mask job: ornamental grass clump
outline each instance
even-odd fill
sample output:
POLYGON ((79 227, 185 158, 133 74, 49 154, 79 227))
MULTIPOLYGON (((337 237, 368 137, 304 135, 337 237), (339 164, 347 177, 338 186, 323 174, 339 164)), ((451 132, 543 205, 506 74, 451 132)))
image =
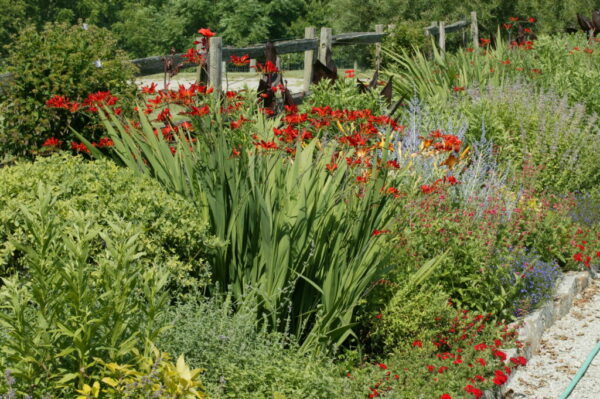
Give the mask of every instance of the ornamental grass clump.
MULTIPOLYGON (((354 309, 368 284, 380 276, 387 266, 387 253, 375 231, 386 231, 394 213, 395 197, 387 194, 385 189, 404 176, 406 172, 394 166, 378 167, 380 163, 386 166, 386 158, 362 167, 351 168, 352 162, 334 162, 343 149, 330 144, 318 150, 319 141, 308 142, 307 136, 280 140, 287 151, 282 151, 273 139, 272 132, 277 133, 277 120, 268 120, 259 114, 251 115, 255 131, 253 148, 236 149, 226 135, 213 128, 197 136, 173 135, 171 141, 155 134, 149 119, 140 111, 141 130, 126 126, 113 114, 105 123, 118 157, 134 170, 153 176, 169 188, 186 196, 196 204, 210 222, 212 232, 226 244, 214 251, 210 261, 215 282, 238 298, 246 294, 249 286, 259 296, 262 309, 269 315, 267 322, 276 327, 288 308, 292 308, 291 331, 309 346, 325 339, 340 344, 351 334, 354 309)), ((214 114, 200 117, 194 124, 199 130, 211 118, 222 118, 214 114)), ((307 117, 292 113, 283 119, 290 123, 307 117)), ((343 150, 350 159, 355 151, 343 150)))

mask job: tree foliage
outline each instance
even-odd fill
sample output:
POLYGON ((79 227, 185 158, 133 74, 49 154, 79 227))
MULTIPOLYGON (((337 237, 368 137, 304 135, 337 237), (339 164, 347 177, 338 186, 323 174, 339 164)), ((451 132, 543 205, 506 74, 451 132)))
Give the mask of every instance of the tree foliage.
POLYGON ((589 14, 593 9, 600 8, 600 0, 574 0, 566 1, 544 0, 475 0, 468 2, 457 0, 246 0, 85 0, 78 1, 64 0, 0 0, 0 41, 5 44, 10 41, 10 36, 26 25, 34 24, 39 30, 48 22, 65 22, 76 23, 80 20, 113 30, 117 36, 121 47, 136 56, 163 54, 174 48, 179 51, 184 50, 193 39, 198 28, 207 27, 219 33, 228 45, 241 45, 273 39, 301 37, 305 26, 331 26, 338 32, 372 30, 376 23, 398 23, 402 21, 419 21, 427 23, 434 20, 452 21, 463 17, 475 10, 483 27, 490 31, 495 31, 497 25, 507 21, 509 16, 534 17, 539 21, 539 27, 542 31, 551 32, 562 30, 568 26, 575 26, 575 13, 589 14))

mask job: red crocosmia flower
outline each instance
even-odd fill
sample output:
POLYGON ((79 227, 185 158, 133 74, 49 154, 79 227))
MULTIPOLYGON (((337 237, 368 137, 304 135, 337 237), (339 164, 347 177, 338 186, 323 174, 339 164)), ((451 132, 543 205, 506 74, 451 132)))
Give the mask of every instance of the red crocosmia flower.
POLYGON ((78 152, 88 153, 89 155, 90 151, 83 143, 71 142, 71 149, 72 149, 78 152))
POLYGON ((453 86, 453 91, 456 92, 461 92, 465 90, 465 87, 463 86, 455 86, 454 88, 453 86))
POLYGON ((185 129, 189 130, 193 130, 193 125, 188 121, 184 121, 180 126, 185 129))
POLYGON ((422 341, 418 340, 414 340, 416 341, 413 341, 412 345, 413 347, 417 347, 422 348, 423 346, 423 345, 422 341))
POLYGON ((330 163, 326 164, 326 168, 330 171, 332 172, 335 171, 338 167, 338 165, 337 164, 332 162, 333 163, 330 163))
POLYGON ((600 251, 596 252, 596 257, 599 258, 600 258, 600 251))
POLYGON ((390 230, 380 230, 374 229, 371 235, 372 236, 378 236, 382 234, 385 234, 390 233, 390 230))
POLYGON ((198 33, 205 37, 209 38, 215 36, 215 33, 210 30, 211 29, 206 28, 202 28, 198 30, 198 33))
POLYGON ((519 18, 517 17, 509 17, 509 19, 511 22, 515 22, 519 21, 519 18))
POLYGON ((527 33, 532 33, 532 30, 529 28, 524 28, 524 32, 527 33))
POLYGON ((52 108, 58 108, 69 109, 70 107, 70 103, 67 99, 67 98, 63 96, 55 95, 45 102, 46 106, 52 108))
POLYGON ((382 313, 381 312, 379 313, 374 317, 377 319, 381 319, 382 317, 382 313))
POLYGON ((264 149, 276 149, 278 148, 275 142, 273 141, 265 142, 267 141, 261 140, 260 142, 253 144, 257 147, 260 147, 264 149))
POLYGON ((428 365, 426 366, 429 372, 433 372, 435 369, 436 368, 432 365, 428 365))
POLYGON ((42 146, 45 147, 56 147, 60 146, 62 142, 58 139, 53 137, 46 139, 42 146))
POLYGON ((236 157, 240 155, 240 151, 239 151, 234 148, 233 150, 232 148, 232 152, 231 156, 233 157, 236 157))
POLYGON ((206 115, 210 113, 210 107, 207 105, 204 106, 199 108, 194 106, 190 106, 191 110, 190 112, 184 113, 185 114, 195 116, 202 116, 206 115))
POLYGON ((368 179, 366 178, 368 177, 361 176, 357 176, 356 179, 357 182, 362 183, 366 183, 368 179))
POLYGON ((575 253, 577 254, 573 255, 573 259, 578 262, 583 262, 583 254, 581 253, 575 253))
POLYGON ((352 69, 348 69, 350 70, 345 70, 345 77, 348 78, 354 78, 355 76, 355 71, 352 69))
POLYGON ((508 30, 512 28, 514 26, 511 24, 504 23, 503 25, 504 29, 508 30))
POLYGON ((442 394, 440 398, 441 399, 452 399, 452 396, 448 394, 442 394))
POLYGON ((99 148, 105 148, 114 147, 114 142, 109 138, 101 138, 98 143, 97 146, 99 148))
POLYGON ((480 38, 480 44, 483 48, 483 46, 488 46, 491 42, 491 40, 489 39, 484 38, 480 38))
POLYGON ((504 60, 500 62, 504 65, 508 65, 511 64, 511 61, 508 59, 504 60))
POLYGON ((485 343, 481 343, 476 345, 475 344, 474 349, 477 350, 481 351, 487 349, 487 345, 485 343))
POLYGON ((529 19, 528 17, 528 22, 533 23, 537 22, 536 21, 536 19, 532 17, 530 17, 529 19))
POLYGON ((435 186, 431 185, 422 185, 420 189, 423 194, 429 194, 435 191, 435 186))
POLYGON ((391 160, 386 163, 388 167, 398 169, 400 168, 400 164, 396 161, 398 160, 391 160))
POLYGON ((383 363, 379 363, 378 365, 380 369, 387 370, 388 368, 388 366, 387 365, 383 363))
POLYGON ((592 54, 593 52, 593 50, 589 48, 585 48, 583 51, 588 54, 592 54))
POLYGON ((153 82, 149 85, 151 86, 143 86, 142 89, 142 93, 147 94, 152 94, 156 93, 156 89, 157 85, 155 82, 153 82))
POLYGON ((466 48, 465 51, 470 53, 474 52, 474 49, 469 47, 470 48, 466 48))
POLYGON ((248 54, 241 56, 236 56, 234 55, 230 56, 230 62, 233 64, 237 66, 242 66, 247 65, 251 62, 248 54))
POLYGON ((204 57, 197 50, 193 48, 189 48, 181 57, 186 58, 189 63, 198 64, 199 64, 203 63, 204 59, 204 57))
POLYGON ((535 68, 531 70, 531 72, 536 74, 540 74, 543 72, 539 69, 535 68))

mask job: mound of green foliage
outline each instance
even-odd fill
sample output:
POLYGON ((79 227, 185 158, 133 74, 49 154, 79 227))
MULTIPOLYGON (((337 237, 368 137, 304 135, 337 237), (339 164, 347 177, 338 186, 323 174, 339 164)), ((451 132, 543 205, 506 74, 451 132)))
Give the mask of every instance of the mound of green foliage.
POLYGON ((228 299, 214 298, 210 300, 200 299, 174 307, 164 315, 164 321, 174 326, 163 333, 157 342, 161 348, 175 354, 183 353, 191 366, 206 369, 203 377, 209 396, 215 399, 223 398, 258 399, 284 398, 289 399, 350 397, 342 373, 329 357, 324 354, 309 354, 301 351, 295 338, 284 333, 270 332, 256 327, 263 324, 257 313, 256 301, 247 297, 242 303, 234 304, 228 299))
MULTIPOLYGON (((207 283, 208 273, 203 257, 211 241, 206 232, 206 226, 193 206, 176 195, 168 194, 155 181, 137 176, 133 170, 120 168, 110 161, 86 162, 81 157, 63 156, 40 158, 34 163, 21 163, 15 166, 0 170, 0 271, 3 276, 9 276, 17 272, 26 274, 27 270, 23 252, 14 247, 9 239, 31 244, 31 238, 27 233, 23 210, 29 208, 36 200, 36 188, 41 182, 58 197, 52 207, 66 221, 71 220, 82 212, 86 212, 86 219, 91 228, 109 231, 113 220, 123 220, 139 227, 140 233, 136 241, 145 256, 139 261, 144 265, 165 264, 172 273, 170 287, 181 294, 191 287, 203 286, 207 283)), ((101 239, 96 239, 91 242, 90 256, 95 256, 105 249, 101 239)))
POLYGON ((6 62, 8 66, 6 72, 12 73, 12 82, 7 87, 0 108, 4 117, 0 122, 0 153, 27 157, 40 148, 47 138, 54 137, 67 143, 72 137, 71 127, 93 140, 98 139, 103 132, 97 128, 95 117, 85 113, 76 113, 69 109, 49 109, 45 103, 55 95, 62 95, 72 102, 83 103, 90 93, 109 91, 120 99, 118 103, 125 103, 133 99, 137 89, 133 82, 136 67, 126 61, 129 57, 117 47, 115 39, 108 30, 92 26, 72 25, 61 23, 47 24, 40 33, 33 27, 24 28, 8 47, 9 52, 6 62))

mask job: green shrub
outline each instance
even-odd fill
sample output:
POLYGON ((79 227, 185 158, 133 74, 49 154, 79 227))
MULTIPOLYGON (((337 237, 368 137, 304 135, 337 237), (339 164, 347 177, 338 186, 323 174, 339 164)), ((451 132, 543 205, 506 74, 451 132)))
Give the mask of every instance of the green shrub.
POLYGON ((76 388, 83 388, 87 378, 98 372, 98 358, 110 361, 127 361, 136 347, 140 349, 156 338, 162 326, 155 322, 168 303, 169 298, 164 288, 168 278, 166 267, 152 266, 140 261, 144 256, 139 243, 140 229, 115 215, 106 216, 109 228, 102 229, 94 222, 94 208, 84 210, 71 208, 67 216, 52 189, 41 184, 34 191, 32 203, 20 205, 20 219, 24 235, 10 238, 10 243, 24 254, 21 260, 23 271, 4 278, 0 294, 0 325, 3 333, 0 339, 0 355, 3 365, 16 379, 19 392, 41 397, 41 393, 70 398, 76 388), (99 241, 103 247, 95 251, 99 241))
POLYGON ((117 49, 116 42, 109 31, 89 25, 85 30, 81 25, 73 26, 59 23, 47 24, 40 33, 33 27, 24 28, 9 46, 8 70, 14 78, 6 93, 1 108, 5 116, 0 129, 0 152, 10 153, 17 156, 32 155, 50 136, 66 142, 71 139, 70 126, 93 140, 98 138, 103 132, 96 127, 96 118, 80 112, 72 113, 67 109, 49 109, 45 103, 55 95, 63 96, 74 102, 83 102, 89 94, 101 91, 110 91, 116 96, 120 97, 120 103, 130 101, 136 92, 136 87, 133 82, 135 68, 132 64, 125 62, 128 58, 126 54, 117 49), (96 61, 102 62, 100 67, 96 66, 96 61))
POLYGON ((428 24, 409 20, 401 20, 396 23, 395 29, 391 30, 384 39, 383 44, 387 49, 393 52, 398 53, 404 50, 412 53, 413 48, 422 51, 430 50, 431 44, 431 38, 424 35, 423 28, 428 24))
POLYGON ((408 295, 403 292, 396 293, 379 316, 373 323, 373 339, 382 343, 387 352, 392 352, 396 348, 419 340, 424 342, 433 341, 435 337, 442 333, 447 326, 453 312, 448 304, 449 297, 440 287, 430 286, 425 289, 420 290, 408 295))
MULTIPOLYGON (((335 110, 358 110, 369 109, 376 115, 380 115, 385 108, 385 104, 383 98, 379 96, 380 87, 363 93, 359 92, 355 79, 341 78, 332 84, 330 80, 324 80, 315 85, 311 86, 311 93, 301 106, 301 111, 308 112, 313 107, 330 107, 335 110)), ((363 83, 368 84, 368 82, 363 83)))
MULTIPOLYGON (((121 168, 109 161, 87 162, 79 157, 65 156, 40 157, 34 164, 25 162, 0 170, 0 272, 3 277, 27 270, 21 253, 7 242, 8 238, 29 242, 24 226, 22 207, 28 207, 36 202, 35 189, 39 182, 43 182, 58 196, 54 207, 65 220, 70 220, 79 212, 87 212, 87 220, 94 228, 109 229, 108 221, 112 217, 123 219, 140 227, 141 231, 137 241, 141 249, 147 255, 139 261, 148 267, 153 264, 166 264, 172 273, 171 288, 180 293, 191 287, 204 286, 207 282, 207 268, 202 258, 211 242, 207 237, 205 224, 194 207, 175 195, 168 194, 151 179, 141 178, 130 170, 121 168)), ((92 255, 100 253, 103 249, 102 241, 97 239, 92 248, 92 255)))
POLYGON ((159 347, 173 354, 183 353, 191 366, 206 369, 202 377, 210 398, 263 399, 281 398, 290 399, 349 397, 343 391, 344 381, 336 366, 324 356, 315 354, 309 356, 301 352, 296 342, 292 337, 279 333, 270 333, 264 330, 257 330, 258 319, 256 304, 248 298, 243 304, 237 304, 237 311, 233 312, 231 301, 215 298, 210 300, 199 300, 174 307, 164 315, 164 320, 174 326, 163 333, 158 342, 159 347))

